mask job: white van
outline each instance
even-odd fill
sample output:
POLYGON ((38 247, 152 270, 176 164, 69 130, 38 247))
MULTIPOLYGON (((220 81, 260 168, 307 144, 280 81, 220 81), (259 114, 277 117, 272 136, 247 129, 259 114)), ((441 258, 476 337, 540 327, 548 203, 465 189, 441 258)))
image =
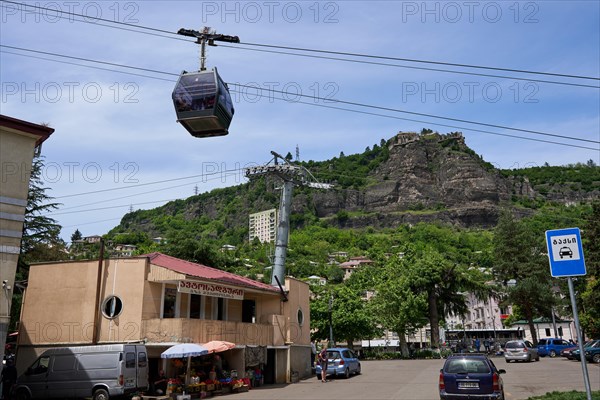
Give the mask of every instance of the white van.
POLYGON ((118 396, 148 389, 148 365, 147 352, 144 345, 136 344, 108 344, 103 345, 58 348, 46 350, 18 379, 13 392, 14 397, 18 400, 59 398, 61 399, 90 397, 94 400, 107 400, 113 396, 118 396))

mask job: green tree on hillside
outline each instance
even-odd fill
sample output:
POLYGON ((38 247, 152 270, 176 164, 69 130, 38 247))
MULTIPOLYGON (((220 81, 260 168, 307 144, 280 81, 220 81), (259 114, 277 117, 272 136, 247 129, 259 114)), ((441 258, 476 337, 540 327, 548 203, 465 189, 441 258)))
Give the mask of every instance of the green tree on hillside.
POLYGON ((82 235, 80 231, 77 228, 76 230, 71 236, 71 243, 82 239, 82 235))

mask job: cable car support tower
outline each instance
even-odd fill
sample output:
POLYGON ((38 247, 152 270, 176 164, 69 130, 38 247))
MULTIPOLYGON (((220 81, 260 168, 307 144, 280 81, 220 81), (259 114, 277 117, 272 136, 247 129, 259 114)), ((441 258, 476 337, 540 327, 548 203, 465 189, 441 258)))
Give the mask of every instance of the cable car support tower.
POLYGON ((263 176, 274 176, 283 180, 283 184, 280 202, 279 217, 276 236, 275 256, 271 281, 271 285, 278 286, 283 293, 282 285, 284 281, 285 273, 285 262, 287 250, 290 226, 290 217, 292 198, 292 193, 294 185, 303 186, 319 189, 331 189, 334 185, 325 183, 318 182, 314 176, 305 168, 290 162, 282 156, 272 150, 273 159, 265 165, 247 168, 245 170, 245 174, 247 178, 251 179, 263 176))

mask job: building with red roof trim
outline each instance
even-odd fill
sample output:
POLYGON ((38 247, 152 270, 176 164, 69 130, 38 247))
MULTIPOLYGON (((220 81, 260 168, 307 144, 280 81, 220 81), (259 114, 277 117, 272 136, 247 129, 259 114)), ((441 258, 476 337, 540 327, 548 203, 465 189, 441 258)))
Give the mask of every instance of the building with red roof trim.
POLYGON ((194 277, 219 282, 247 287, 252 289, 280 293, 279 289, 271 285, 248 278, 211 267, 196 263, 191 262, 173 257, 157 252, 146 255, 152 264, 156 265, 194 277))
POLYGON ((105 259, 99 268, 98 260, 70 261, 35 264, 31 266, 20 321, 17 367, 21 373, 48 347, 130 342, 145 342, 148 352, 151 374, 156 374, 161 367, 170 375, 177 375, 176 368, 159 356, 163 351, 177 343, 206 343, 213 340, 221 340, 235 343, 236 347, 221 354, 226 365, 240 374, 250 368, 263 367, 265 383, 285 383, 291 381, 292 371, 297 371, 300 378, 310 376, 311 368, 309 289, 307 283, 289 277, 285 279, 283 292, 277 287, 204 265, 183 260, 160 253, 152 253, 141 256, 105 259))

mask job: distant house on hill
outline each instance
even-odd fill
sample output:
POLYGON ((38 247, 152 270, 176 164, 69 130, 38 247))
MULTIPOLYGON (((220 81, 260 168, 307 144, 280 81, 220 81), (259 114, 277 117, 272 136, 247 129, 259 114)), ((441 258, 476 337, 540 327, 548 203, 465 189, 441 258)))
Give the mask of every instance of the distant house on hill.
POLYGON ((98 235, 91 235, 93 236, 88 236, 83 238, 83 240, 87 243, 91 244, 95 243, 99 243, 101 241, 102 237, 98 235))
POLYGON ((307 278, 309 284, 314 285, 326 285, 327 283, 327 279, 316 275, 312 275, 307 278))
POLYGON ((132 257, 136 249, 137 251, 137 246, 128 244, 116 244, 114 248, 115 253, 120 257, 132 257))
POLYGON ((365 265, 369 265, 373 263, 373 261, 363 256, 353 257, 348 261, 340 264, 339 267, 344 270, 344 275, 343 280, 347 280, 357 267, 365 265))

